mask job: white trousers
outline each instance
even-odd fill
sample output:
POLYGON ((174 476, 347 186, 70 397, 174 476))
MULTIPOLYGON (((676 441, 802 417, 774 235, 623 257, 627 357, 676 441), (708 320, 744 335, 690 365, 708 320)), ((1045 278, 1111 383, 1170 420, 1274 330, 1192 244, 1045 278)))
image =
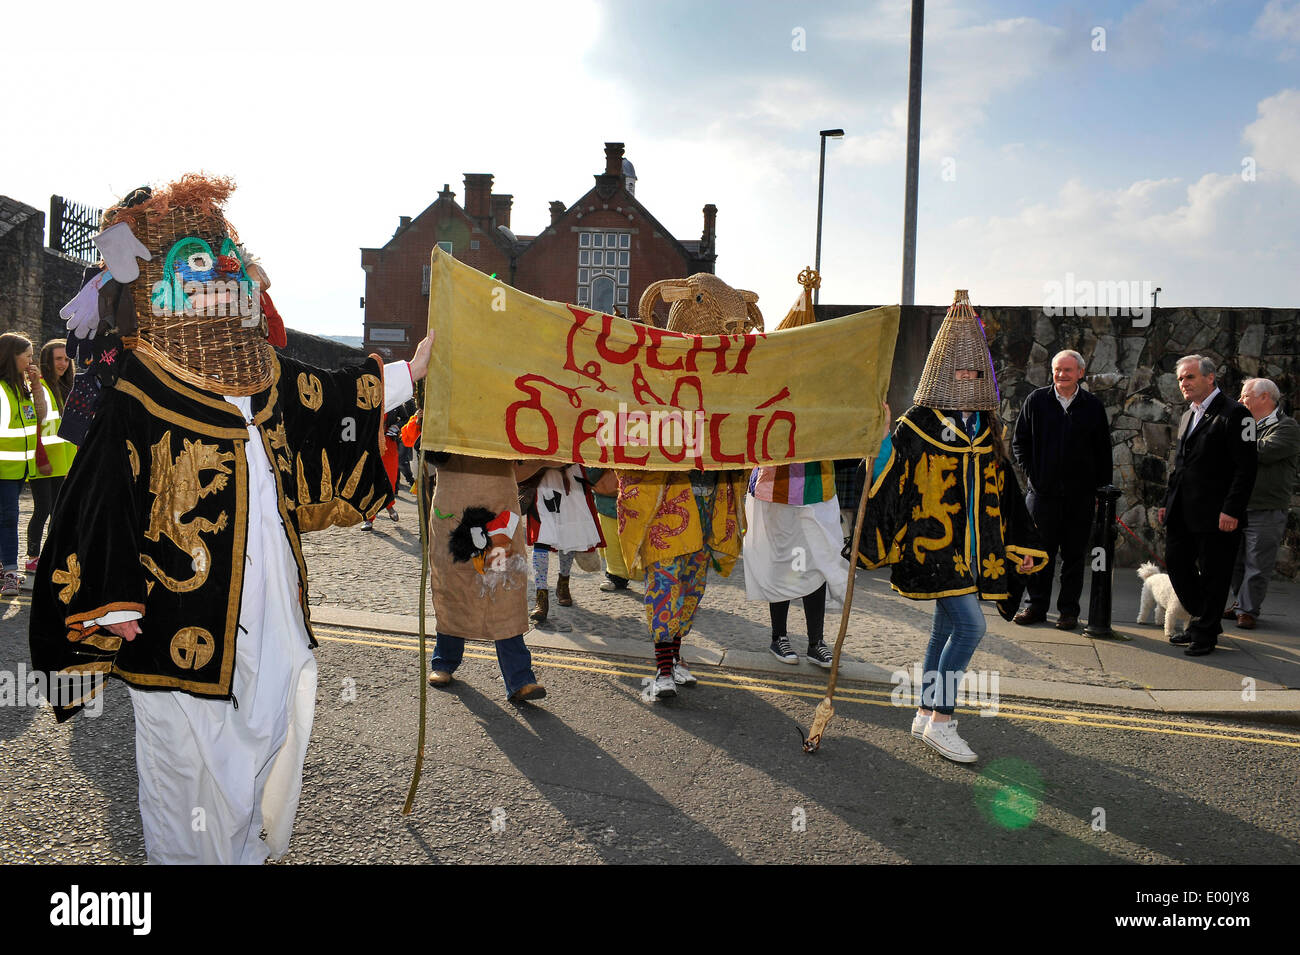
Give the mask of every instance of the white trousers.
MULTIPOLYGON (((249 495, 248 532, 233 691, 239 707, 226 700, 201 699, 179 691, 151 691, 128 687, 135 712, 139 802, 149 862, 171 864, 258 864, 286 853, 301 790, 303 764, 314 717, 317 671, 297 602, 299 574, 278 513, 274 477, 257 429, 252 427, 246 445, 249 495)), ((243 410, 247 421, 249 398, 227 399, 243 410)), ((146 615, 140 626, 147 637, 150 623, 146 615)))

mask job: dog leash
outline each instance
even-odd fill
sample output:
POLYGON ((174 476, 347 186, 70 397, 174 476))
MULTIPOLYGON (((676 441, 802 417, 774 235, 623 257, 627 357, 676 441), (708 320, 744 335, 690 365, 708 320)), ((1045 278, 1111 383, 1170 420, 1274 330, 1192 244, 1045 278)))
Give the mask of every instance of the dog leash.
POLYGON ((1158 555, 1131 529, 1116 515, 1116 522, 1157 562, 1159 566, 1167 571, 1167 566, 1164 560, 1158 555))

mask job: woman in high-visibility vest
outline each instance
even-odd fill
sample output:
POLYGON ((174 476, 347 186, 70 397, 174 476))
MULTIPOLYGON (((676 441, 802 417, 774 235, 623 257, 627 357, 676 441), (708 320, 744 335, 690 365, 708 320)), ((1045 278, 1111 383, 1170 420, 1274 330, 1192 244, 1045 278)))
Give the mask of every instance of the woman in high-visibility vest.
POLYGON ((40 419, 29 380, 33 376, 40 380, 33 365, 33 348, 29 339, 14 333, 0 334, 0 573, 0 597, 19 593, 21 579, 18 570, 18 535, 19 497, 24 481, 36 471, 37 426, 40 419))
POLYGON ((45 525, 53 510, 76 451, 76 446, 58 435, 62 411, 74 384, 75 368, 66 353, 66 340, 56 339, 44 343, 40 358, 41 388, 44 394, 46 409, 41 426, 41 442, 50 469, 45 473, 39 453, 35 471, 29 474, 33 499, 33 512, 28 525, 25 569, 29 572, 36 571, 45 525))

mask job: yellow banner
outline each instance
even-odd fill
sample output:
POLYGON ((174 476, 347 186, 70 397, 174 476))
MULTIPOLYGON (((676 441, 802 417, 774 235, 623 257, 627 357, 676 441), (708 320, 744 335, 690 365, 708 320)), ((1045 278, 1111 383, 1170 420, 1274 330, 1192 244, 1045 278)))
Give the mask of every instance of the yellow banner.
POLYGON ((883 430, 883 410, 899 319, 899 307, 889 306, 777 333, 724 336, 689 336, 529 296, 477 271, 435 247, 430 285, 429 328, 436 333, 426 387, 422 448, 492 458, 544 458, 626 469, 668 470, 725 469, 866 456, 875 452, 883 430))

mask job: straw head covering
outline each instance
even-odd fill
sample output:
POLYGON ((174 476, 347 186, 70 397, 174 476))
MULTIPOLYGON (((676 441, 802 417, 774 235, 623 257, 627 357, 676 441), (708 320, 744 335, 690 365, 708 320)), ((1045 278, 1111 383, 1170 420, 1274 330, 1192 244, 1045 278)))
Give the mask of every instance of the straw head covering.
POLYGON ((712 273, 697 273, 689 277, 656 281, 646 288, 639 301, 638 316, 642 323, 655 324, 654 309, 659 299, 671 303, 666 327, 672 331, 698 335, 731 335, 763 330, 763 317, 757 305, 757 293, 733 288, 712 273))
POLYGON ((993 411, 998 410, 999 402, 991 358, 982 327, 970 304, 968 291, 958 289, 930 351, 914 399, 915 405, 943 410, 993 411), (956 375, 959 370, 975 371, 978 377, 959 380, 956 375))
POLYGON ((253 395, 271 383, 274 352, 267 340, 266 318, 261 312, 259 289, 248 273, 257 267, 238 244, 237 234, 224 215, 222 207, 235 187, 229 179, 190 174, 157 190, 139 189, 104 214, 102 229, 123 222, 153 257, 140 263, 139 275, 128 288, 134 308, 134 329, 124 328, 123 346, 147 356, 187 384, 229 395, 253 395))

